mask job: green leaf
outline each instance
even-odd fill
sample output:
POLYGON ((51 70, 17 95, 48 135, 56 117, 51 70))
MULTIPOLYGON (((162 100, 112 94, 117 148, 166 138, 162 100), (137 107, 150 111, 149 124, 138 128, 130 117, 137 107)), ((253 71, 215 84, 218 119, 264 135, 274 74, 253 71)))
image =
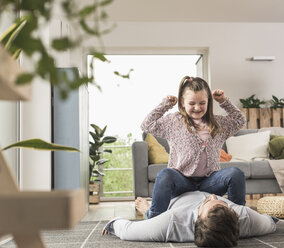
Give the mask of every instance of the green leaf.
POLYGON ((27 22, 29 18, 28 14, 27 16, 22 17, 15 23, 9 28, 7 29, 1 37, 0 39, 1 43, 5 45, 4 47, 8 50, 13 46, 13 43, 14 41, 17 37, 27 22))
POLYGON ((79 14, 79 16, 84 18, 85 17, 93 13, 94 13, 94 10, 95 12, 98 6, 99 5, 95 4, 93 5, 84 7, 82 10, 80 10, 78 14, 79 14))
POLYGON ((104 11, 102 9, 100 17, 102 21, 103 20, 104 20, 108 18, 108 14, 104 11))
POLYGON ((105 174, 96 169, 94 169, 92 175, 93 176, 99 176, 97 175, 105 176, 105 174))
POLYGON ((99 141, 100 139, 100 137, 96 134, 90 131, 91 132, 89 132, 92 137, 94 141, 99 141))
POLYGON ((276 96, 272 95, 272 97, 275 101, 276 102, 280 101, 279 100, 276 96))
POLYGON ((20 84, 18 85, 29 83, 33 80, 34 74, 28 73, 23 73, 19 75, 16 80, 16 84, 20 84))
MULTIPOLYGON (((21 37, 21 39, 26 39, 26 43, 18 44, 21 43, 17 41, 16 45, 19 45, 19 49, 20 48, 29 56, 33 56, 31 55, 38 51, 42 56, 44 52, 45 54, 46 52, 43 45, 41 40, 39 39, 35 39, 31 38, 21 37)), ((43 57, 44 56, 40 57, 43 58, 43 57)))
POLYGON ((101 60, 103 62, 111 62, 105 57, 104 53, 98 52, 93 51, 93 52, 90 53, 90 55, 91 55, 95 58, 101 60))
POLYGON ((117 138, 112 136, 107 136, 103 138, 102 142, 105 143, 112 143, 116 142, 117 138))
POLYGON ((70 0, 66 0, 62 2, 61 5, 64 11, 70 19, 71 17, 72 19, 73 14, 72 10, 74 9, 73 2, 70 1, 70 0))
POLYGON ((52 46, 55 50, 60 51, 64 51, 71 48, 76 47, 76 45, 79 43, 71 41, 68 37, 64 37, 59 39, 54 39, 52 42, 52 46))
POLYGON ((96 142, 95 144, 90 147, 90 152, 89 150, 90 154, 94 155, 97 154, 98 154, 98 150, 100 146, 100 143, 99 145, 100 142, 96 142))
POLYGON ((123 75, 118 72, 119 71, 114 71, 114 74, 118 76, 123 78, 130 79, 130 73, 135 70, 131 69, 130 69, 128 73, 129 74, 123 75))
POLYGON ((96 134, 100 135, 102 132, 101 128, 94 124, 91 124, 91 127, 95 130, 96 134))
POLYGON ((101 137, 103 137, 105 132, 107 128, 107 126, 105 126, 102 131, 101 133, 101 137))
POLYGON ((15 49, 15 51, 13 53, 13 57, 16 61, 18 59, 22 50, 19 48, 20 49, 15 49))
POLYGON ((82 28, 86 33, 96 36, 100 36, 100 32, 97 32, 99 31, 93 29, 88 26, 84 19, 81 19, 79 23, 82 28))
POLYGON ((99 160, 100 158, 100 156, 98 155, 93 155, 95 156, 91 155, 90 156, 93 160, 95 162, 99 160))
POLYGON ((2 149, 5 150, 15 147, 20 148, 31 148, 41 150, 58 151, 62 151, 79 152, 79 150, 77 148, 66 146, 61 145, 52 143, 49 143, 40 139, 28 139, 30 140, 26 140, 15 143, 4 148, 2 149))
POLYGON ((89 163, 91 170, 94 166, 94 161, 91 157, 90 155, 89 158, 89 163))
POLYGON ((109 161, 109 159, 101 159, 99 160, 98 160, 96 164, 99 165, 101 165, 109 161))
POLYGON ((31 12, 35 15, 36 13, 38 16, 42 16, 45 17, 46 20, 49 20, 51 13, 51 9, 53 0, 46 0, 42 1, 34 0, 21 0, 23 1, 19 1, 20 5, 20 9, 25 10, 29 12, 31 12))
POLYGON ((55 62, 53 58, 46 54, 43 54, 43 55, 38 63, 38 66, 36 70, 39 75, 43 78, 45 78, 49 79, 52 85, 57 85, 58 83, 58 79, 59 79, 55 65, 55 62))
POLYGON ((251 95, 248 99, 250 100, 254 98, 255 94, 251 95))
POLYGON ((104 149, 103 152, 110 153, 112 153, 112 150, 110 149, 104 149))
POLYGON ((105 0, 99 3, 100 6, 104 6, 108 5, 114 1, 112 0, 105 0))

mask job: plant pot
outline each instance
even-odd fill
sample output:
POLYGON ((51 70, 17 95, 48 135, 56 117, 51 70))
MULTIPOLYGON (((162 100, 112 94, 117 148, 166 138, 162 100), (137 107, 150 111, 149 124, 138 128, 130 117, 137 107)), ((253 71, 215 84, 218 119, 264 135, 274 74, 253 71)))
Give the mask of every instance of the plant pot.
POLYGON ((98 204, 100 201, 100 194, 99 196, 100 187, 99 183, 90 183, 89 186, 89 203, 92 204, 98 204))

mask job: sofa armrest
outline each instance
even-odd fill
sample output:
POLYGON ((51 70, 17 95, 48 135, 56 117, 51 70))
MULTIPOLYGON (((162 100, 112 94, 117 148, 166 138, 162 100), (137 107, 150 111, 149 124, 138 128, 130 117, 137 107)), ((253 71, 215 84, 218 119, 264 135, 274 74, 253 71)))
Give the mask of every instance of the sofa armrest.
POLYGON ((139 196, 142 197, 147 197, 149 196, 148 183, 148 163, 149 165, 148 158, 148 146, 147 142, 143 141, 137 141, 132 144, 132 152, 133 170, 134 186, 134 190, 135 198, 139 196))

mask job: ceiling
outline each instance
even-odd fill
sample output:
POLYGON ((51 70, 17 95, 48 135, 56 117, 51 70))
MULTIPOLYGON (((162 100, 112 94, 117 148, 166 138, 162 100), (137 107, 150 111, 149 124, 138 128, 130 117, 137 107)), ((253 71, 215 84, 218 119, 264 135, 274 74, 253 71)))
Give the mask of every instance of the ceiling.
POLYGON ((108 7, 107 11, 110 17, 114 21, 132 21, 143 22, 147 21, 156 22, 208 22, 284 22, 284 0, 116 0, 108 7))

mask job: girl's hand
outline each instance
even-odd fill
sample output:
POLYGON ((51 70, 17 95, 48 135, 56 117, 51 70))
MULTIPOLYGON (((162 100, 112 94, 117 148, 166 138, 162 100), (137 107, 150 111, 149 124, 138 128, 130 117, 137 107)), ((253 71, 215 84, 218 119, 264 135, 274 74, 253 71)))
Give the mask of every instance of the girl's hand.
POLYGON ((213 99, 220 103, 224 102, 226 99, 226 97, 223 90, 216 89, 218 90, 214 90, 213 89, 212 94, 213 99))
POLYGON ((171 106, 172 106, 176 105, 177 101, 177 97, 169 95, 168 94, 167 98, 170 102, 171 106))

